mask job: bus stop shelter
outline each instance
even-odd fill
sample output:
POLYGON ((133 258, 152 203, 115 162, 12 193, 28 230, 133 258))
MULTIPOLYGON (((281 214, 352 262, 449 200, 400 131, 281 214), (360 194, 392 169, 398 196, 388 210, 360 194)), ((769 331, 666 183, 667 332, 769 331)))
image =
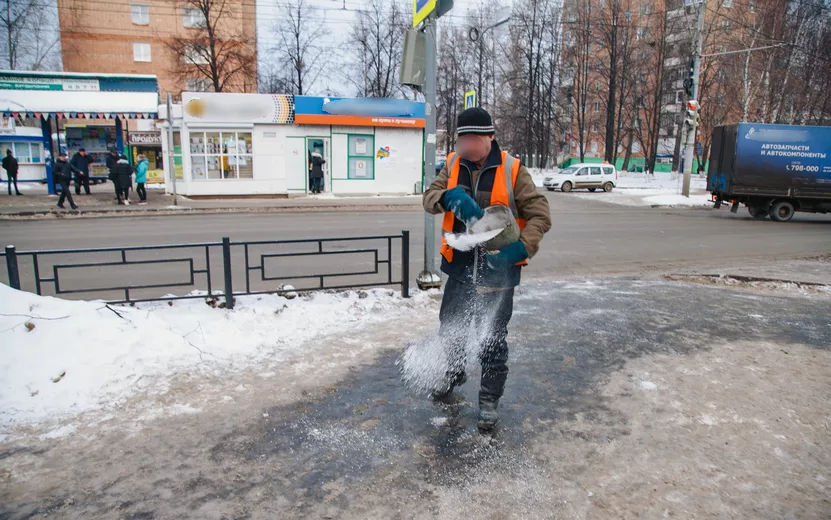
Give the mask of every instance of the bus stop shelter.
POLYGON ((52 170, 53 160, 59 152, 61 128, 69 123, 82 123, 86 121, 99 124, 106 121, 112 121, 114 125, 115 147, 121 154, 124 148, 124 122, 133 119, 156 119, 159 101, 157 76, 42 72, 0 71, 0 114, 25 126, 32 126, 29 121, 39 122, 42 133, 44 162, 49 193, 54 194, 55 189, 52 170), (53 131, 57 136, 58 142, 53 142, 53 131))

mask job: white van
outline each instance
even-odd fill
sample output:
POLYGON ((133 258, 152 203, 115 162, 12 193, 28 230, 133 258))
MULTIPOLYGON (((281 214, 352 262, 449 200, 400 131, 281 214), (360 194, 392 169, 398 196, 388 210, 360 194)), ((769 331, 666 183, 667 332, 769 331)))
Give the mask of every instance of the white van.
POLYGON ((550 191, 559 189, 565 192, 570 192, 574 189, 587 189, 593 193, 599 188, 610 193, 616 185, 618 180, 618 174, 614 166, 610 164, 590 163, 582 163, 573 165, 553 175, 545 177, 543 183, 544 187, 550 191))

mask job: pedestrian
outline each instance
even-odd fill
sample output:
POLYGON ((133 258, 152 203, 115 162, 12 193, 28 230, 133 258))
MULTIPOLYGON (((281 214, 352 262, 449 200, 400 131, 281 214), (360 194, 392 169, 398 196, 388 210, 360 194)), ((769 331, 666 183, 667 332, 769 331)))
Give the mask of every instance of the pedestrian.
POLYGON ((19 164, 16 158, 14 157, 11 149, 7 149, 6 155, 2 160, 2 166, 6 171, 8 178, 8 194, 12 195, 12 183, 14 183, 15 192, 18 196, 22 195, 19 190, 17 182, 19 164))
POLYGON ((126 156, 122 154, 119 157, 114 169, 116 181, 118 187, 117 192, 118 200, 118 204, 126 205, 130 205, 129 194, 132 183, 132 175, 134 171, 126 156))
POLYGON ((485 207, 499 205, 510 207, 521 231, 519 240, 495 252, 479 246, 468 252, 454 250, 442 239, 442 271, 448 275, 441 306, 439 334, 451 360, 444 386, 433 393, 435 399, 444 399, 452 393, 453 388, 466 382, 464 352, 471 325, 477 327, 482 374, 480 383, 478 427, 485 431, 493 429, 498 421, 497 407, 505 388, 508 372, 507 325, 512 315, 514 288, 519 284, 522 266, 536 253, 544 235, 551 227, 551 217, 547 199, 539 193, 527 169, 517 159, 502 151, 494 137, 495 131, 490 114, 480 107, 466 109, 458 116, 456 152, 451 153, 437 178, 423 195, 423 206, 428 213, 444 215, 442 228, 445 233, 460 233, 483 216, 485 207))
POLYGON ((57 205, 60 209, 65 209, 64 205, 64 201, 68 199, 71 207, 74 211, 79 207, 75 204, 70 191, 70 182, 73 177, 74 168, 71 163, 67 158, 67 153, 62 151, 54 165, 54 175, 56 183, 61 187, 61 193, 57 205))
POLYGON ((146 204, 147 198, 145 186, 146 182, 146 176, 149 165, 148 159, 142 153, 138 157, 139 162, 136 168, 136 174, 135 178, 136 182, 136 191, 140 198, 138 204, 142 205, 146 204))
POLYGON ((118 155, 114 149, 110 149, 110 150, 106 158, 105 164, 108 169, 108 179, 113 183, 116 200, 119 200, 119 187, 117 177, 115 170, 118 160, 118 155))
POLYGON ((310 181, 312 193, 321 193, 323 188, 323 172, 322 165, 326 163, 319 148, 315 148, 311 156, 310 169, 310 181))
POLYGON ((76 172, 75 177, 75 194, 80 196, 81 190, 81 186, 83 185, 86 195, 90 194, 89 177, 91 157, 86 152, 84 148, 80 148, 79 151, 74 154, 71 160, 71 163, 76 172))

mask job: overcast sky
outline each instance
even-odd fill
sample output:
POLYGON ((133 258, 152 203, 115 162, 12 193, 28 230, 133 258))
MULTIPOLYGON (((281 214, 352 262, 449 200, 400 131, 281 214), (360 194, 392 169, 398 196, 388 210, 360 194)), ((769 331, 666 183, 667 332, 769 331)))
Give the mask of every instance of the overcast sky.
MULTIPOLYGON (((347 42, 352 24, 357 14, 356 10, 365 9, 366 4, 357 0, 308 0, 317 10, 315 16, 325 27, 327 33, 323 43, 334 50, 329 70, 334 71, 342 70, 341 64, 349 64, 347 42)), ((274 48, 278 43, 273 26, 280 18, 280 7, 290 0, 257 0, 257 23, 258 53, 261 64, 269 64, 274 48)), ((345 83, 340 75, 332 73, 329 77, 320 76, 313 86, 311 94, 326 95, 327 91, 333 95, 351 96, 355 94, 355 89, 345 83)), ((484 0, 456 0, 453 9, 440 20, 440 25, 448 24, 463 25, 468 11, 484 0)))

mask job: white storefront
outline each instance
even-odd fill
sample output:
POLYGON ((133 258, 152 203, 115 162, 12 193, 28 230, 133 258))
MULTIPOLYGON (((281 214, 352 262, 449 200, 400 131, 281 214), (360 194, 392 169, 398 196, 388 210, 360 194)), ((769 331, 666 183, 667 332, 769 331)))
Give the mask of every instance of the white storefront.
MULTIPOLYGON (((309 164, 312 151, 319 151, 324 157, 324 192, 337 195, 413 193, 423 176, 424 104, 397 100, 349 100, 279 95, 245 94, 184 93, 182 106, 174 106, 174 149, 176 153, 177 193, 190 196, 209 196, 304 195, 309 193, 309 164)), ((166 124, 162 124, 164 153, 168 153, 166 124)), ((170 171, 165 160, 165 178, 170 180, 170 171)), ((166 190, 172 193, 172 183, 166 182, 166 190)))

